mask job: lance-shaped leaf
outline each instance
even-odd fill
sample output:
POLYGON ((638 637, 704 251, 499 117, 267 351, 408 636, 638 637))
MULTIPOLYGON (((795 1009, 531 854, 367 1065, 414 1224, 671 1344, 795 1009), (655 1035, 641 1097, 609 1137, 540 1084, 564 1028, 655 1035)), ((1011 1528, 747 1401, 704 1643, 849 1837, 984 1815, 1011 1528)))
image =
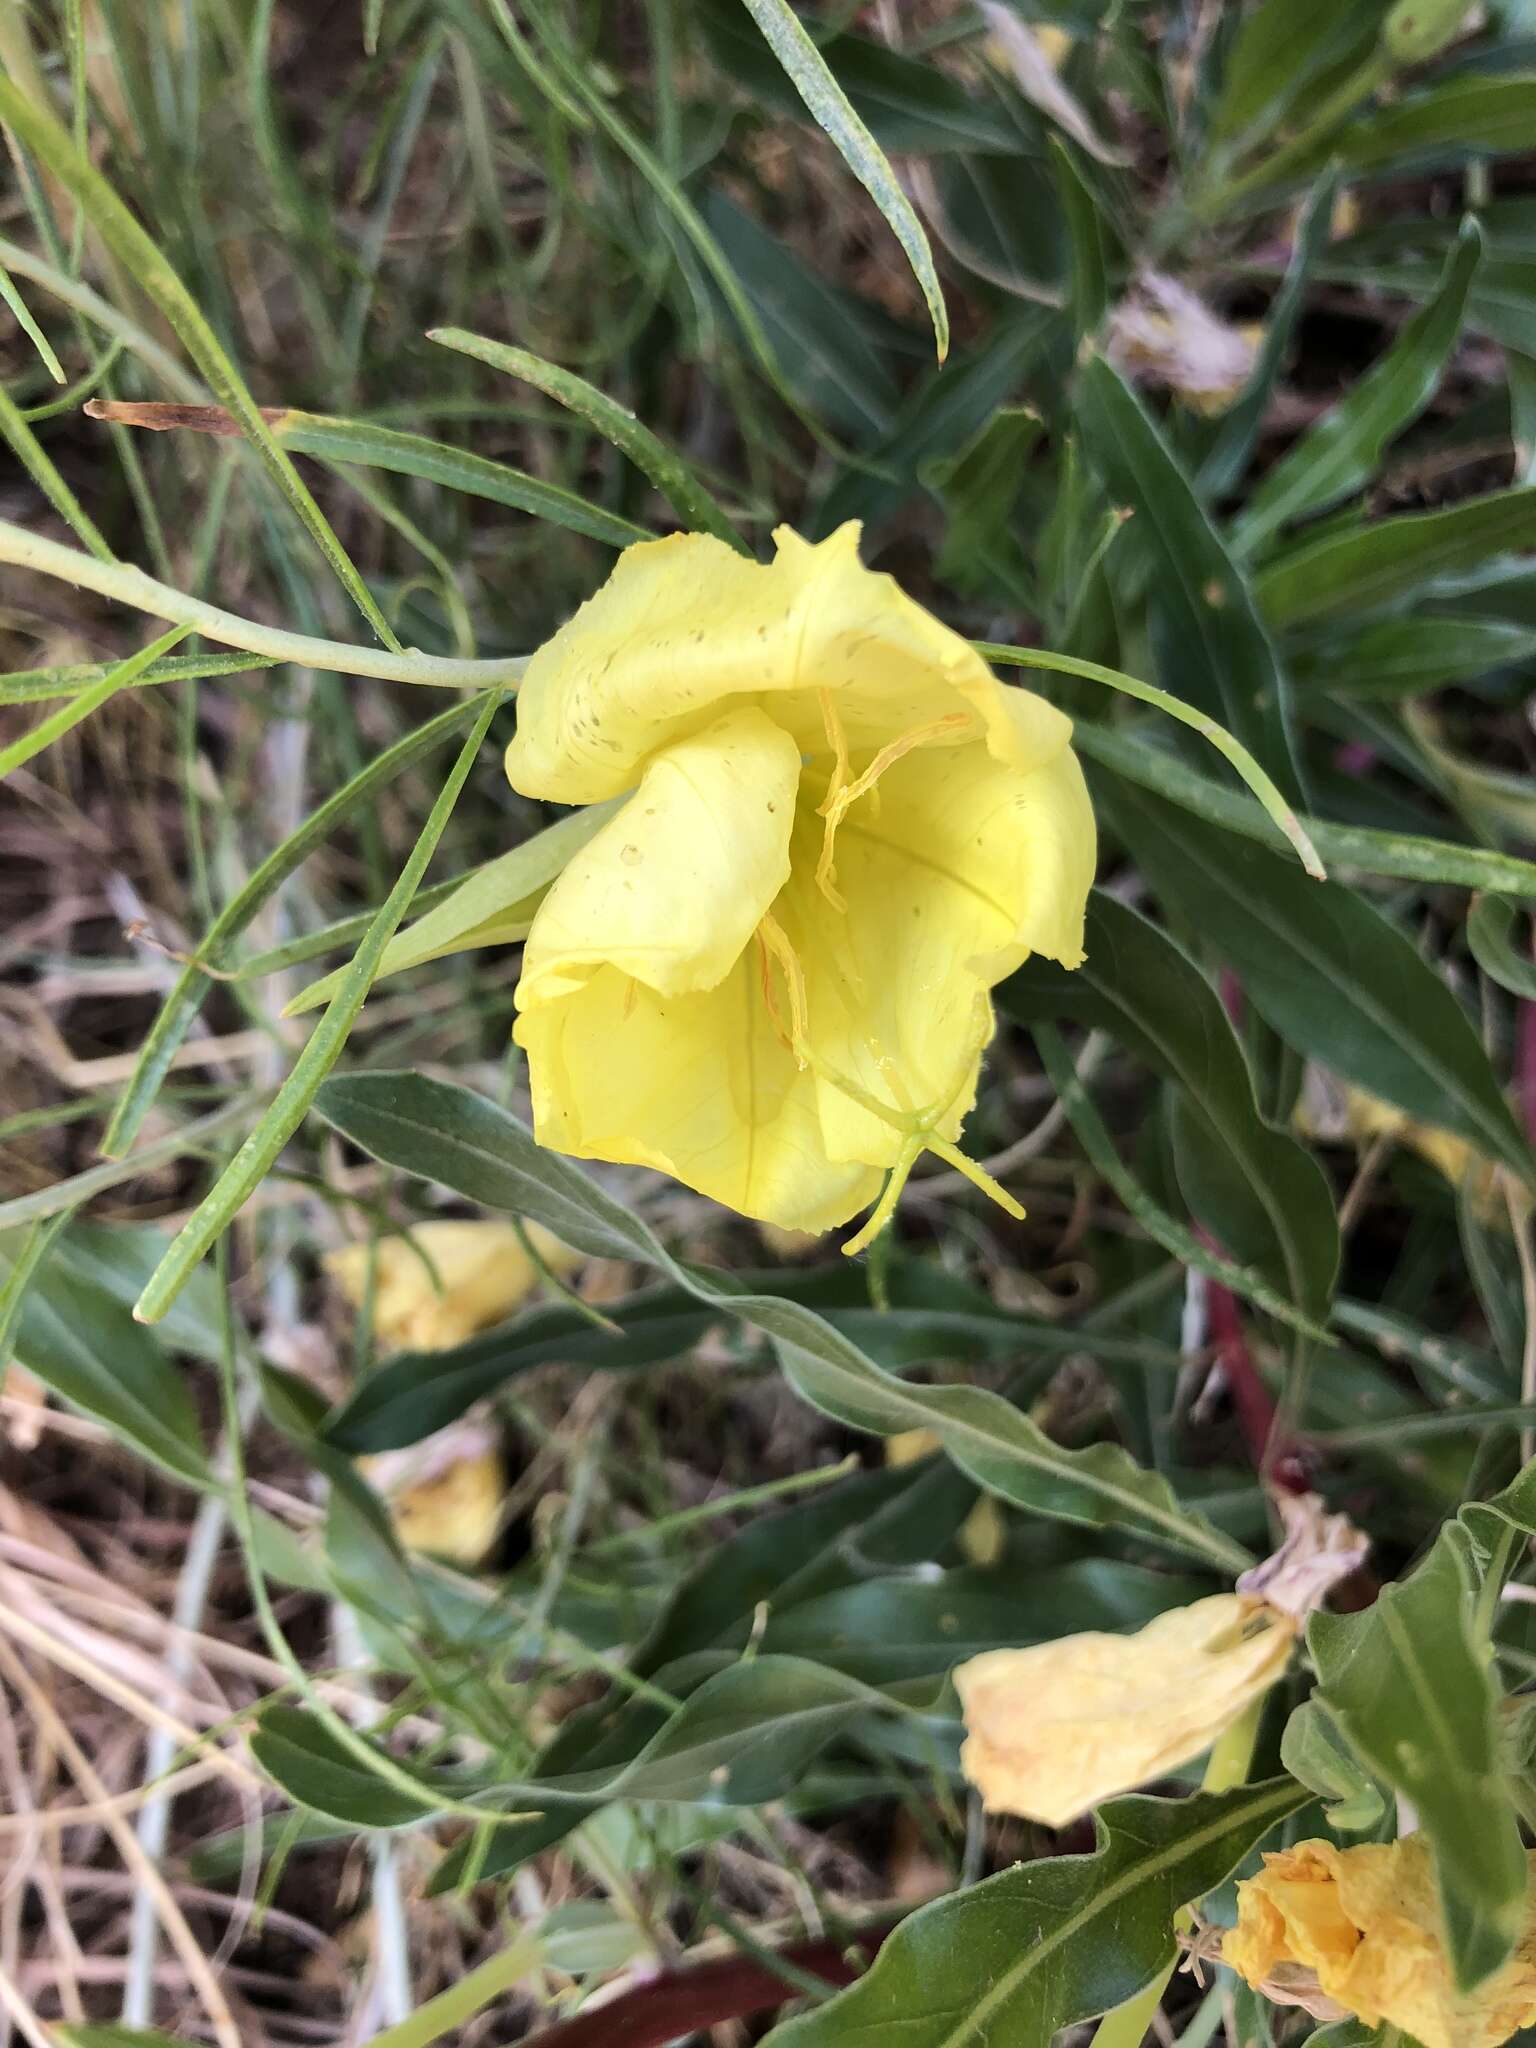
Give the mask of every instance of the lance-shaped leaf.
POLYGON ((746 1295, 673 1259, 643 1221, 561 1155, 542 1149, 521 1121, 469 1090, 409 1073, 346 1076, 328 1084, 317 1101, 318 1112, 359 1145, 389 1163, 445 1184, 480 1204, 536 1219, 577 1250, 652 1264, 696 1297, 761 1330, 772 1343, 787 1378, 810 1403, 847 1426, 884 1435, 919 1426, 933 1427, 951 1458, 979 1484, 1024 1509, 1100 1527, 1121 1527, 1226 1572, 1244 1569, 1248 1555, 1204 1517, 1182 1506, 1164 1479, 1141 1470, 1120 1447, 1103 1443, 1066 1451, 998 1393, 971 1386, 914 1386, 885 1370, 812 1309, 772 1295, 746 1295))
POLYGON ((866 1975, 838 1997, 773 2031, 773 2048, 921 2048, 1046 2048, 1058 2030, 1118 2006, 1153 1980, 1174 1958, 1174 1913, 1222 1883, 1278 1822, 1311 1800, 1307 1789, 1287 1778, 1174 1802, 1137 1796, 1111 1801, 1097 1815, 1098 1846, 1093 1854, 1027 1862, 936 1902, 908 1919, 889 1939, 866 1975))
POLYGON ((1434 1846, 1450 1956, 1459 1986, 1468 1989, 1504 1962, 1522 1926, 1527 1881, 1526 1858, 1513 1805, 1502 1779, 1496 1724, 1498 1696, 1486 1647, 1476 1639, 1474 1616, 1477 1576, 1469 1557, 1465 1532, 1453 1523, 1408 1580, 1385 1588, 1373 1606, 1358 1615, 1316 1614, 1307 1639, 1320 1678, 1319 1702, 1367 1768, 1413 1803, 1434 1846))

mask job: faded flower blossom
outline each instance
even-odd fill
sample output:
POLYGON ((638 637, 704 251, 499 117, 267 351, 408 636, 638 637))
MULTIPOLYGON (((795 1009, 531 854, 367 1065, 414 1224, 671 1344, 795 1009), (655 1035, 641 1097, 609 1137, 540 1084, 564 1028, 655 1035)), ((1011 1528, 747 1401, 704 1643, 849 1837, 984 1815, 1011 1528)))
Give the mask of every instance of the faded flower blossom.
POLYGON ((1160 1615, 1132 1636, 1087 1632, 1027 1648, 988 1651, 959 1666, 952 1676, 968 1729, 960 1764, 989 1811, 1006 1812, 1062 1828, 1106 1798, 1161 1776, 1198 1756, 1284 1673, 1298 1632, 1292 1619, 1234 1594, 1213 1596, 1160 1615))
POLYGON ((1107 1798, 1157 1778, 1201 1755, 1283 1675, 1307 1614, 1363 1561, 1368 1545, 1343 1515, 1328 1515, 1316 1495, 1275 1497, 1286 1534, 1277 1552, 1240 1578, 1235 1593, 1211 1596, 1164 1613, 1131 1635, 1085 1632, 1027 1648, 989 1651, 959 1666, 952 1675, 968 1728, 960 1765, 989 1810, 1008 1812, 1060 1828, 1107 1798))
POLYGON ((1320 1839, 1265 1855, 1262 1873, 1238 1885, 1238 1923, 1222 1940, 1221 1959, 1276 2003, 1303 2005, 1317 2017, 1355 2016, 1371 2028, 1385 2021, 1411 2035, 1423 2048, 1495 2048, 1536 2019, 1536 1909, 1528 1893, 1525 1923, 1513 1955, 1469 1994, 1458 1994, 1444 1946, 1437 1883, 1430 1846, 1417 1834, 1392 1843, 1341 1848, 1320 1839))
POLYGON ((539 1141, 569 1154, 657 1167, 744 1214, 790 1229, 827 1230, 886 1193, 860 1242, 884 1221, 910 1166, 932 1148, 1014 1206, 955 1146, 994 1023, 988 991, 1034 951, 1077 966, 1095 857, 1094 821, 1065 716, 1038 696, 1002 685, 968 644, 858 559, 859 528, 851 523, 817 545, 780 528, 771 564, 749 562, 712 537, 682 534, 627 549, 604 587, 533 657, 523 680, 506 772, 521 793, 573 806, 629 798, 557 880, 533 921, 516 998, 539 1141))
MULTIPOLYGON (((384 1349, 440 1350, 452 1347, 513 1314, 540 1281, 541 1274, 513 1224, 504 1221, 440 1219, 417 1224, 408 1234, 381 1238, 374 1254, 373 1324, 377 1340, 384 1349)), ((361 1306, 367 1284, 369 1249, 361 1244, 345 1246, 326 1255, 325 1267, 353 1307, 361 1306)), ((576 1255, 539 1225, 525 1225, 528 1241, 552 1272, 563 1275, 576 1261, 576 1255)))

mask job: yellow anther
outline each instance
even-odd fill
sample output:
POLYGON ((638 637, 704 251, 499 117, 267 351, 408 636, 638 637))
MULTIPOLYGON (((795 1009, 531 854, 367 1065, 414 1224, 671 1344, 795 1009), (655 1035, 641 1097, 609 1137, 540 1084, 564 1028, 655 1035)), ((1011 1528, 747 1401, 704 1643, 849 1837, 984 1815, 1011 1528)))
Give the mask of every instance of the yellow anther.
POLYGON ((763 985, 770 1012, 780 1036, 789 1045, 802 1069, 810 1066, 808 1005, 803 967, 788 936, 771 913, 765 913, 756 929, 763 956, 763 985), (790 1004, 790 1030, 786 1037, 772 987, 770 961, 778 966, 784 977, 790 1004))

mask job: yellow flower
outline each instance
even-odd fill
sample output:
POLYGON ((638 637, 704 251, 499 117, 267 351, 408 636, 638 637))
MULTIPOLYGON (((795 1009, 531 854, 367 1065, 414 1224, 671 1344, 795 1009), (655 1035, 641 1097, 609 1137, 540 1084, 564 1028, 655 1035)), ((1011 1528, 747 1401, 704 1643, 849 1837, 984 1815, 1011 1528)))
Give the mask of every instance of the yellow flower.
POLYGON ((1076 966, 1095 855, 1094 822, 1065 717, 1040 697, 1002 685, 965 642, 859 561, 853 524, 815 546, 780 528, 772 564, 746 562, 713 538, 683 534, 629 548, 605 585, 530 662, 506 771, 524 795, 582 805, 633 792, 622 809, 573 859, 536 914, 525 952, 515 1037, 528 1054, 537 1136, 565 1153, 657 1167, 743 1213, 790 1229, 826 1230, 887 1191, 867 1240, 925 1146, 951 1159, 993 1023, 988 990, 1034 951, 1076 966))
POLYGON ((1059 1828, 1108 1797, 1155 1779, 1198 1756, 1283 1674, 1297 1633, 1294 1619, 1235 1595, 1216 1595, 1166 1613, 1129 1636, 1089 1632, 1028 1648, 989 1651, 959 1666, 952 1675, 969 1734, 961 1752, 961 1767, 989 1810, 1012 1813, 1059 1828))
MULTIPOLYGON (((509 1316, 524 1300, 542 1277, 510 1222, 439 1220, 419 1224, 407 1235, 384 1238, 377 1244, 374 1284, 374 1330, 381 1347, 392 1349, 440 1350, 452 1347, 509 1316)), ((327 1255, 325 1266, 354 1307, 363 1301, 368 1271, 368 1247, 351 1244, 327 1255)), ((540 1226, 528 1225, 527 1237, 549 1269, 559 1275, 575 1265, 577 1256, 540 1226)))
POLYGON ((1445 1952, 1435 1874, 1430 1848, 1417 1834, 1390 1844, 1341 1848, 1317 1839, 1265 1856, 1261 1874, 1238 1885, 1238 1924, 1222 1941, 1222 1959, 1252 1984, 1287 2002, 1306 2002, 1313 1988, 1371 2028, 1386 2021, 1410 2034, 1424 2048, 1493 2048, 1536 2019, 1536 1911, 1528 1897, 1525 1925, 1513 1955, 1499 1970, 1464 1997, 1457 1994, 1445 1952))

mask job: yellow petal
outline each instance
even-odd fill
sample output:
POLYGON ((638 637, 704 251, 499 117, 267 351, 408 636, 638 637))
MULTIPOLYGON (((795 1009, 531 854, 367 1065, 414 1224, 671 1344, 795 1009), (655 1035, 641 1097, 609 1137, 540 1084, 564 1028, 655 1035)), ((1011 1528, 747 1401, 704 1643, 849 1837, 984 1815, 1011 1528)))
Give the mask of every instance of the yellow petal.
MULTIPOLYGON (((380 1239, 374 1254, 374 1332, 382 1348, 433 1350, 448 1348, 508 1317, 525 1299, 542 1277, 510 1222, 439 1219, 419 1224, 407 1235, 380 1239)), ((354 1307, 362 1303, 367 1283, 369 1248, 352 1244, 327 1254, 324 1266, 354 1307)), ((552 1272, 566 1272, 577 1262, 577 1255, 539 1226, 527 1225, 528 1238, 552 1272)))
POLYGON ((680 741, 652 760, 633 799, 570 862, 535 915, 515 1001, 525 1014, 578 993, 595 973, 608 968, 665 996, 715 987, 732 970, 789 874, 789 843, 801 762, 793 740, 755 709, 733 710, 692 739, 680 741))
POLYGON ((833 1072, 900 1111, 936 1111, 939 1133, 953 1139, 973 1101, 980 1056, 994 1029, 988 989, 1037 949, 1072 966, 1081 961, 1084 908, 1095 865, 1095 823, 1076 757, 1069 750, 1024 775, 973 746, 910 755, 890 768, 880 782, 878 811, 863 804, 842 823, 837 838, 836 885, 847 909, 837 910, 815 885, 809 821, 797 826, 791 882, 776 910, 805 968, 812 1044, 826 1071, 820 1087, 822 1118, 831 1157, 889 1165, 896 1159, 901 1135, 839 1089, 833 1072))
POLYGON ((358 1460, 370 1482, 385 1494, 395 1530, 406 1547, 470 1568, 480 1563, 498 1534, 507 1493, 507 1475, 499 1447, 486 1447, 484 1427, 455 1425, 412 1450, 407 1464, 392 1453, 358 1460))
POLYGON ((1042 698, 1004 688, 968 644, 903 593, 889 576, 866 570, 858 560, 859 527, 851 522, 817 545, 780 528, 771 564, 749 562, 712 537, 680 534, 625 550, 606 583, 532 659, 519 689, 517 732, 507 751, 507 776, 523 794, 571 804, 597 801, 630 790, 650 756, 701 729, 727 710, 752 706, 768 711, 806 753, 828 745, 824 697, 834 702, 850 750, 876 750, 898 735, 954 718, 953 743, 978 737, 1020 769, 1036 766, 1066 748, 1071 722, 1042 698))
POLYGON ((877 1196, 881 1175, 867 1164, 835 1163, 827 1156, 819 1121, 815 1083, 782 1041, 762 993, 761 967, 753 949, 713 988, 667 997, 611 967, 597 969, 574 996, 522 1011, 514 1035, 528 1055, 536 1134, 541 1144, 578 1156, 654 1167, 742 1213, 792 1230, 828 1230, 877 1196))
POLYGON ((1324 1840, 1307 1841, 1266 1856, 1261 1874, 1238 1885, 1238 1925, 1222 1941, 1222 1959, 1256 1987, 1279 1972, 1309 1971, 1324 1994, 1372 2028, 1385 2021, 1409 2034, 1424 2048, 1495 2048, 1536 2018, 1536 1907, 1528 1890, 1525 1923, 1512 1957, 1465 1997, 1457 1994, 1445 1951, 1436 1876, 1429 1844, 1417 1835, 1387 1844, 1340 1848, 1324 1840))
POLYGON ((1147 1782, 1198 1756, 1284 1672, 1295 1637, 1290 1623, 1233 1595, 1220 1595, 1171 1611, 1129 1637, 1089 1632, 1026 1649, 988 1652, 958 1667, 953 1676, 969 1730, 960 1763, 987 1807, 1062 1827, 1107 1797, 1147 1782))

